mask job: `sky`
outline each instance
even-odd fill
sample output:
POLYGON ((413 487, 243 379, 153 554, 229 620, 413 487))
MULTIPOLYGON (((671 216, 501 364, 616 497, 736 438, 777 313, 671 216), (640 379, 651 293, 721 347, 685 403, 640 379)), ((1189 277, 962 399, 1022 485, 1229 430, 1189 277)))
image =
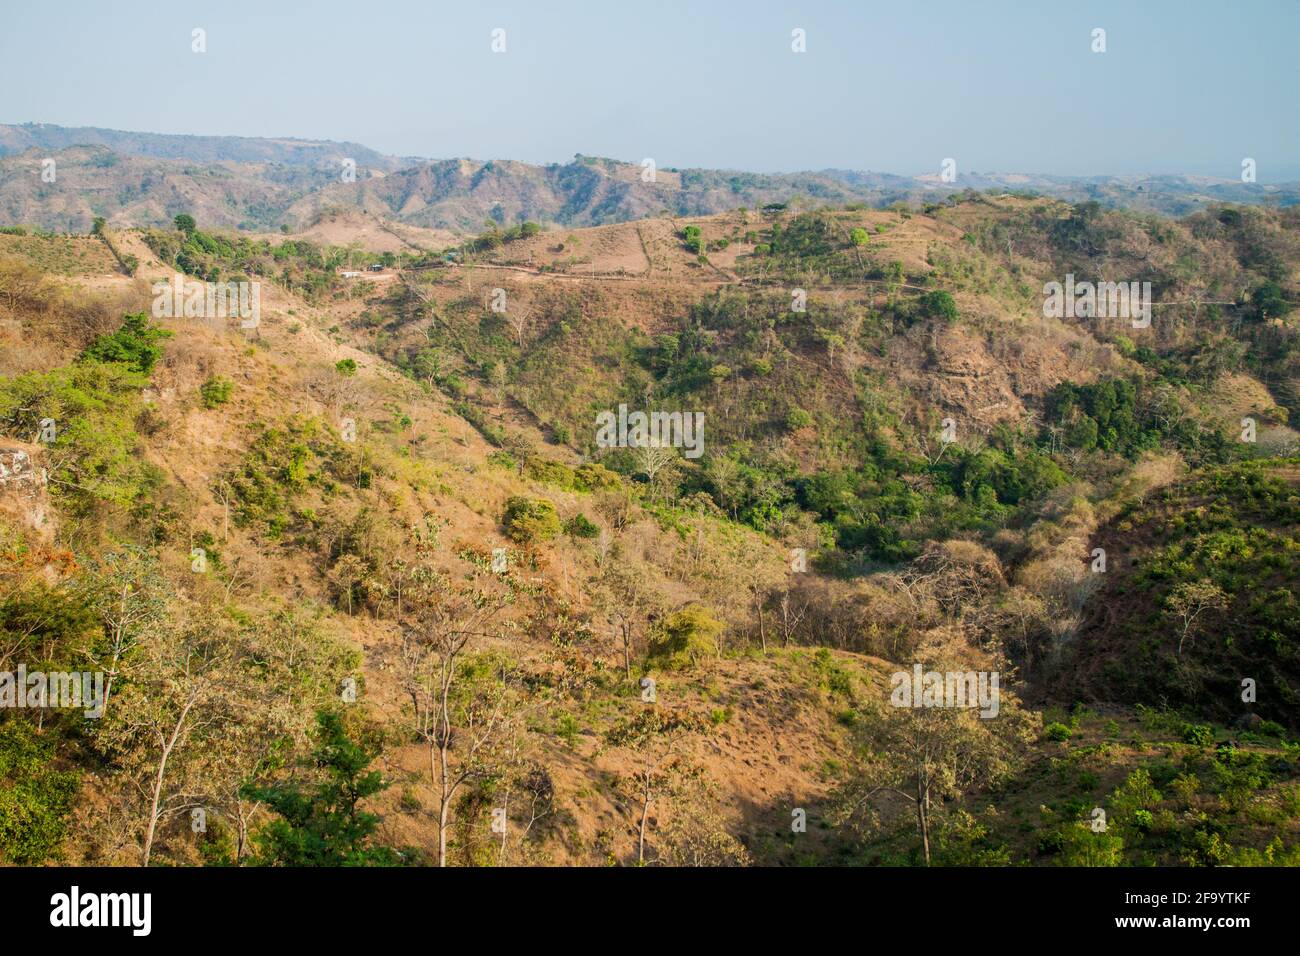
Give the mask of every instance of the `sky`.
POLYGON ((1300 0, 1125 0, 1121 2, 1034 0, 768 2, 764 0, 536 0, 518 3, 376 2, 74 0, 61 3, 9 3, 0 19, 0 122, 39 122, 154 132, 315 138, 352 141, 395 155, 567 162, 576 152, 673 167, 708 167, 770 172, 841 168, 909 174, 937 173, 944 158, 954 158, 959 172, 1025 172, 1064 175, 1184 173, 1238 179, 1243 158, 1255 159, 1260 183, 1300 179, 1300 56, 1300 0), (206 30, 206 53, 192 52, 193 29, 206 30), (791 50, 795 29, 804 30, 806 52, 791 50), (504 30, 505 52, 493 52, 493 30, 504 30), (1092 51, 1097 28, 1105 30, 1105 53, 1092 51))

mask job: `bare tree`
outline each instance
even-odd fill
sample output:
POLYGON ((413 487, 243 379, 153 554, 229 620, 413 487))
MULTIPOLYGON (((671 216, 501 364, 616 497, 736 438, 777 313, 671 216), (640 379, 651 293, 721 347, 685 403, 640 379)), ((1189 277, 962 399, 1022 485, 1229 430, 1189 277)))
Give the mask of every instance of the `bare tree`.
POLYGON ((657 443, 647 442, 636 447, 635 456, 640 472, 646 475, 653 495, 657 493, 657 479, 665 469, 675 464, 677 459, 676 449, 657 443))
POLYGON ((454 800, 465 783, 485 775, 508 713, 509 697, 504 680, 477 680, 465 671, 474 643, 497 634, 497 617, 509 602, 508 595, 466 588, 438 595, 424 608, 418 625, 404 627, 402 652, 407 691, 413 705, 416 732, 428 747, 431 779, 438 792, 438 866, 447 866, 447 839, 454 800))
POLYGON ((810 604, 807 599, 799 595, 792 594, 791 590, 787 589, 782 592, 777 605, 777 619, 783 647, 788 647, 791 639, 805 618, 810 604))
POLYGON ((522 347, 524 337, 529 328, 529 322, 532 311, 531 307, 527 309, 507 311, 507 319, 515 335, 516 344, 522 347))
POLYGON ((1227 608, 1230 602, 1227 594, 1208 578, 1195 581, 1181 583, 1174 589, 1166 600, 1165 605, 1168 612, 1177 622, 1180 628, 1180 635, 1176 653, 1181 657, 1185 641, 1194 634, 1199 625, 1198 620, 1205 611, 1227 608))
POLYGON ((601 578, 604 598, 615 624, 616 634, 621 644, 626 679, 631 680, 631 659, 634 652, 636 629, 643 619, 650 604, 650 595, 645 587, 643 576, 620 555, 616 555, 615 559, 607 563, 601 578))
POLYGON ((703 721, 684 711, 668 711, 655 707, 641 711, 635 718, 622 721, 606 734, 606 743, 629 751, 634 761, 633 791, 641 806, 637 831, 637 863, 645 864, 649 814, 657 795, 668 785, 674 773, 679 769, 676 765, 692 733, 704 730, 703 721))
POLYGON ((237 643, 232 632, 194 620, 160 629, 140 642, 139 657, 117 713, 105 731, 105 743, 133 773, 132 782, 146 803, 139 863, 146 868, 150 863, 160 824, 172 815, 203 804, 202 795, 210 776, 205 769, 218 749, 225 725, 236 721, 241 682, 238 668, 232 667, 237 643))
POLYGON ((104 670, 106 677, 102 711, 107 714, 111 694, 125 658, 138 643, 163 625, 167 595, 156 559, 138 550, 124 550, 107 553, 102 561, 88 570, 88 603, 99 616, 104 636, 102 645, 92 650, 92 661, 104 670))
POLYGON ((511 717, 506 734, 507 741, 502 778, 501 826, 497 865, 506 866, 510 847, 510 816, 513 798, 518 795, 519 817, 523 821, 516 842, 519 847, 526 847, 528 836, 536 825, 553 812, 554 786, 550 774, 544 766, 526 759, 523 744, 526 731, 523 725, 523 710, 511 717))

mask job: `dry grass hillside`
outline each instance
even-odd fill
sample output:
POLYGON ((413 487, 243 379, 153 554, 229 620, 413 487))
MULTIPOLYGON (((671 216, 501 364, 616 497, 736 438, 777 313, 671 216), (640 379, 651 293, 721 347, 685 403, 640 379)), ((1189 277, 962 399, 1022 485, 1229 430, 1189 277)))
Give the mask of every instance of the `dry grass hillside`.
MULTIPOLYGON (((22 450, 43 463, 49 483, 0 487, 0 614, 6 658, 119 673, 116 702, 99 723, 67 715, 36 729, 7 718, 0 739, 39 836, 0 843, 0 857, 19 862, 603 864, 1294 862, 1300 833, 1291 657, 1297 640, 1294 383, 1295 217, 1279 212, 1213 213, 1178 222, 992 194, 923 209, 753 210, 578 228, 494 229, 470 239, 356 212, 323 212, 302 233, 225 235, 195 206, 196 228, 108 231, 101 237, 0 235, 0 455, 22 450), (365 790, 363 836, 309 860, 284 837, 283 793, 318 794, 313 813, 347 815, 321 792, 315 714, 333 714, 382 780, 365 790), (1187 574, 1230 593, 1262 580, 1278 597, 1242 606, 1233 649, 1218 647, 1208 629, 1174 656, 1190 670, 1157 694, 1116 672, 1108 654, 1160 675, 1170 664, 1169 627, 1187 574), (1152 326, 1043 316, 1042 285, 1070 270, 1087 277, 1151 277, 1163 310, 1152 326), (890 705, 891 674, 914 665, 1002 675, 999 718, 948 710, 932 722, 890 705), (618 407, 704 413, 703 455, 599 445, 595 415, 618 407), (192 279, 260 282, 260 318, 151 318, 155 286, 184 271, 192 279), (1167 527, 1180 503, 1246 482, 1253 497, 1227 501, 1197 529, 1167 527), (1218 542, 1241 558, 1216 578, 1210 534, 1245 530, 1257 518, 1270 538, 1218 542), (924 738, 931 753, 974 754, 918 778, 906 742, 924 738), (1252 666, 1270 700, 1249 708, 1225 695, 1252 666), (1234 437, 1236 419, 1255 414, 1263 437, 1248 447, 1234 437), (1110 808, 1115 829, 1090 843, 1092 807, 1110 808), (176 751, 159 752, 146 731, 179 726, 176 751), (188 826, 191 805, 210 808, 206 833, 188 826), (1104 575, 1089 565, 1100 542, 1111 560, 1104 575)), ((419 223, 413 188, 399 218, 419 223)))

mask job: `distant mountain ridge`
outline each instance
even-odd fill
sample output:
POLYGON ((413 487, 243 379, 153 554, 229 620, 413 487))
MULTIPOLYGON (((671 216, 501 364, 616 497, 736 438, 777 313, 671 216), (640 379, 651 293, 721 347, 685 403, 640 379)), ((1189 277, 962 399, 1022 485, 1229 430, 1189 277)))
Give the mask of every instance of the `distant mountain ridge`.
POLYGON ((78 145, 102 145, 119 154, 207 162, 273 163, 311 166, 348 157, 361 166, 390 170, 414 161, 397 159, 356 143, 279 137, 274 138, 134 132, 95 127, 65 127, 49 124, 28 123, 17 125, 0 125, 0 156, 23 152, 29 149, 59 150, 78 145))
POLYGON ((0 125, 0 225, 28 225, 50 230, 87 231, 97 215, 117 226, 162 225, 179 212, 193 213, 209 226, 261 230, 306 228, 331 211, 355 207, 382 219, 464 233, 479 231, 487 217, 507 223, 528 219, 570 226, 590 226, 662 215, 693 216, 794 201, 810 205, 921 203, 937 201, 967 189, 1035 192, 1067 200, 1179 215, 1219 202, 1291 205, 1300 201, 1300 183, 1262 185, 1189 176, 1075 178, 1026 174, 962 173, 951 183, 936 174, 916 177, 845 169, 773 174, 703 169, 643 169, 642 165, 578 154, 570 163, 539 165, 510 160, 392 158, 360 144, 307 139, 177 135, 32 124, 0 125), (42 181, 40 159, 55 159, 56 181, 42 181))

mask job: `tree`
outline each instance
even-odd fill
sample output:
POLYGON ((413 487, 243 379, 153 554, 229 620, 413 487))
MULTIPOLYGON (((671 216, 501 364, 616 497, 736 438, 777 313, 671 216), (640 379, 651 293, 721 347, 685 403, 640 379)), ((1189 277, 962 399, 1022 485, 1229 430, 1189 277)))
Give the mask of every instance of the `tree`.
POLYGON ((615 620, 622 649, 626 680, 631 680, 631 661, 634 651, 637 628, 644 619, 650 603, 650 594, 646 588, 643 573, 623 559, 621 555, 616 555, 616 559, 605 564, 601 579, 604 597, 611 615, 615 620))
POLYGON ((1265 282, 1254 291, 1251 300, 1256 319, 1262 321, 1284 316, 1291 310, 1291 305, 1287 302, 1283 289, 1275 282, 1270 280, 1265 282))
POLYGON ((554 784, 549 771, 543 766, 526 758, 524 750, 525 729, 522 711, 512 715, 503 734, 506 743, 496 781, 501 800, 499 808, 502 817, 498 850, 498 866, 507 865, 511 843, 511 814, 513 810, 522 823, 515 844, 522 851, 527 851, 529 835, 537 825, 554 812, 554 784))
POLYGON ((712 488, 713 495, 719 506, 730 513, 732 520, 736 519, 739 506, 744 501, 745 484, 740 465, 734 458, 727 456, 709 455, 705 465, 705 473, 712 488))
POLYGON ((372 569, 362 558, 354 554, 342 554, 330 570, 327 577, 338 597, 345 598, 346 608, 350 617, 353 613, 353 601, 357 588, 371 577, 372 569))
POLYGON ((658 486, 657 479, 666 468, 671 473, 670 466, 674 465, 677 459, 677 450, 671 447, 650 442, 646 442, 637 446, 635 450, 635 457, 639 471, 646 476, 651 487, 652 493, 657 495, 658 486))
POLYGON ((495 593, 467 586, 452 592, 441 588, 429 591, 429 598, 416 625, 404 627, 402 655, 406 690, 412 702, 416 733, 428 748, 431 779, 439 795, 438 866, 447 866, 447 841, 452 807, 461 788, 469 781, 489 775, 494 746, 501 742, 502 731, 513 702, 501 675, 481 669, 482 661, 470 660, 473 643, 492 637, 497 631, 496 619, 512 599, 508 593, 495 593))
POLYGON ((622 720, 606 734, 605 743, 628 751, 634 762, 632 791, 641 804, 637 833, 637 861, 640 866, 645 864, 648 823, 651 809, 656 797, 681 770, 677 762, 691 734, 704 730, 704 721, 684 711, 672 711, 654 707, 642 711, 633 718, 622 720))
POLYGON ((1210 580, 1203 579, 1195 581, 1179 583, 1165 600, 1166 611, 1175 620, 1181 631, 1176 653, 1181 656, 1185 642, 1199 628, 1199 618, 1206 611, 1226 608, 1230 602, 1227 594, 1210 580))
POLYGON ((174 217, 173 223, 176 229, 186 234, 187 237, 193 233, 197 227, 194 217, 185 213, 181 213, 174 217))
MULTIPOLYGON (((954 800, 971 790, 996 784, 1014 772, 1034 731, 1033 722, 1007 694, 1000 695, 998 715, 985 719, 973 708, 936 706, 904 707, 879 703, 874 714, 859 725, 866 754, 854 778, 841 793, 841 812, 846 823, 861 819, 864 810, 873 818, 880 799, 889 795, 911 805, 925 866, 931 863, 931 815, 938 800, 954 800)), ((941 644, 921 649, 925 670, 965 670, 954 647, 941 644)))
POLYGON ((507 500, 503 521, 503 524, 512 540, 522 544, 530 544, 555 538, 563 529, 553 504, 545 499, 531 499, 520 496, 513 496, 507 500))
POLYGON ((668 615, 659 627, 650 643, 649 652, 651 657, 660 659, 669 668, 688 667, 708 658, 716 657, 720 652, 719 638, 725 626, 705 607, 694 604, 668 615))
POLYGON ((516 344, 521 347, 525 336, 528 331, 532 308, 524 309, 512 309, 507 312, 507 319, 515 335, 516 344))
POLYGON ((27 720, 9 719, 0 724, 0 778, 5 782, 0 794, 0 860, 12 865, 37 865, 58 857, 68 818, 74 805, 80 781, 78 772, 55 769, 55 735, 39 733, 27 720))
POLYGON ((212 760, 224 735, 224 725, 233 723, 248 697, 243 692, 243 671, 236 664, 239 655, 237 636, 232 630, 191 614, 181 622, 157 629, 140 641, 134 665, 110 722, 106 716, 103 741, 126 768, 131 781, 146 802, 140 853, 141 866, 148 867, 160 825, 173 815, 198 806, 206 775, 205 764, 212 760))
POLYGON ((136 549, 109 552, 87 568, 85 587, 86 604, 98 616, 102 629, 102 640, 92 645, 90 652, 92 663, 106 674, 102 711, 107 714, 114 686, 127 658, 141 640, 151 637, 164 625, 169 589, 164 585, 156 558, 136 549))
POLYGON ((787 588, 782 590, 777 606, 777 619, 782 641, 782 647, 788 647, 792 637, 797 631, 806 615, 809 608, 809 600, 800 593, 792 593, 791 589, 787 588))
POLYGON ((172 332, 152 325, 147 312, 124 315, 123 325, 114 333, 100 336, 87 347, 83 356, 105 363, 120 363, 143 375, 149 375, 163 352, 158 343, 172 336, 172 332))
POLYGON ((378 746, 350 739, 341 714, 321 710, 317 716, 317 742, 312 761, 321 779, 305 786, 297 783, 245 787, 245 796, 263 803, 280 818, 265 825, 254 837, 258 847, 257 861, 265 865, 296 866, 364 866, 393 865, 401 862, 401 854, 393 848, 376 844, 373 838, 381 817, 360 808, 361 802, 388 787, 379 771, 367 770, 379 752, 378 746))
POLYGON ((937 290, 928 293, 922 297, 921 303, 924 314, 931 317, 941 318, 949 322, 955 321, 958 316, 957 306, 951 294, 942 290, 937 290))
POLYGON ((248 658, 257 661, 258 680, 245 685, 243 693, 254 695, 255 705, 241 708, 238 722, 224 725, 216 755, 209 763, 211 803, 236 829, 232 862, 238 866, 245 858, 251 843, 249 830, 260 803, 254 790, 275 780, 277 774, 293 756, 298 741, 308 741, 318 734, 319 714, 338 703, 338 674, 356 672, 360 654, 349 644, 319 626, 314 615, 284 607, 247 623, 239 634, 248 658))
POLYGON ((666 824, 660 828, 660 863, 676 867, 716 867, 749 865, 753 861, 746 847, 728 831, 718 794, 701 768, 684 768, 665 792, 670 806, 666 824))

